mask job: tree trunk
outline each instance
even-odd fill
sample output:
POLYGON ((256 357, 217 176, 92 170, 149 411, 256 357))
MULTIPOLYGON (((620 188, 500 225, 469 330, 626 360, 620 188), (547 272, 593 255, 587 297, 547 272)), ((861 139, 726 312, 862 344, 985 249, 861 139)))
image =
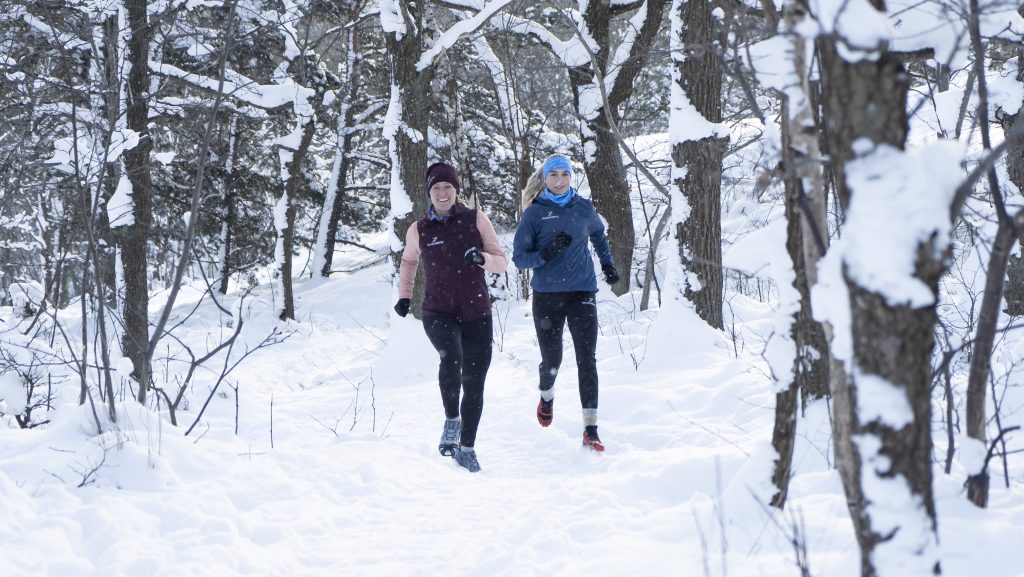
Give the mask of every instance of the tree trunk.
MULTIPOLYGON (((772 444, 778 454, 773 479, 777 491, 770 504, 781 509, 785 505, 791 471, 797 424, 797 392, 817 398, 827 394, 829 383, 829 350, 823 326, 812 318, 810 303, 810 287, 808 269, 817 266, 817 262, 808 265, 806 248, 807 216, 801 208, 801 200, 807 205, 804 181, 821 183, 820 177, 816 179, 808 172, 817 170, 814 159, 803 157, 803 152, 816 154, 814 125, 809 115, 809 102, 805 99, 800 110, 791 111, 789 98, 784 95, 782 107, 782 138, 787 228, 787 250, 794 266, 794 286, 799 294, 800 304, 791 326, 791 337, 796 349, 790 387, 776 395, 776 408, 772 444)), ((796 36, 794 54, 803 54, 803 40, 796 36)), ((798 74, 803 70, 803 59, 797 61, 798 74)))
MULTIPOLYGON (((817 281, 817 267, 829 243, 824 177, 821 165, 822 154, 819 145, 821 130, 815 114, 816 95, 809 78, 809 68, 807 60, 807 42, 800 34, 793 34, 794 68, 800 80, 802 99, 794 111, 788 98, 784 100, 783 145, 784 180, 787 216, 790 220, 787 248, 796 268, 796 287, 800 294, 801 304, 794 325, 798 367, 796 373, 804 407, 809 399, 821 399, 829 394, 833 361, 825 327, 813 318, 810 297, 811 288, 817 281), (800 225, 792 226, 793 219, 800 225)), ((785 19, 788 30, 796 30, 807 18, 806 0, 798 0, 785 5, 785 19)))
POLYGON ((226 177, 223 186, 223 208, 221 234, 221 242, 219 264, 219 273, 220 281, 218 290, 222 294, 228 294, 232 260, 231 254, 237 217, 236 190, 238 176, 235 169, 237 162, 237 117, 233 116, 229 122, 228 149, 225 170, 226 177))
MULTIPOLYGON (((888 547, 900 547, 900 555, 917 556, 932 575, 942 573, 935 549, 937 525, 932 487, 931 392, 931 358, 936 318, 935 303, 917 308, 889 303, 885 296, 863 287, 844 270, 851 310, 852 354, 851 378, 833 383, 833 419, 837 460, 861 553, 861 572, 864 577, 897 573, 879 571, 875 559, 884 546, 890 556, 896 552, 888 547), (882 382, 909 405, 909 422, 898 425, 892 419, 860 414, 860 386, 870 377, 875 383, 882 382), (891 523, 874 515, 883 504, 876 502, 881 491, 889 491, 889 486, 907 491, 907 509, 920 509, 923 535, 906 536, 900 531, 916 531, 905 525, 914 523, 913 514, 901 522, 906 527, 893 530, 891 523), (921 547, 908 551, 908 538, 921 547)), ((859 139, 904 149, 908 126, 906 103, 909 78, 901 62, 879 46, 877 58, 848 62, 839 56, 836 38, 824 38, 819 41, 825 113, 830 122, 827 134, 840 201, 845 209, 856 192, 845 182, 846 164, 857 156, 853 144, 859 139)), ((936 296, 939 277, 944 273, 945 252, 934 245, 935 238, 919 243, 914 274, 936 296)))
MULTIPOLYGON (((987 447, 988 443, 986 431, 986 390, 988 385, 992 355, 1010 254, 1019 234, 1024 228, 1024 211, 1020 211, 1010 220, 1001 215, 989 260, 985 289, 981 305, 972 354, 966 402, 966 425, 968 437, 978 440, 987 447)), ((1007 148, 1007 171, 1010 179, 1020 190, 1024 190, 1024 141, 1018 140, 1007 148)), ((989 474, 986 468, 969 476, 966 483, 968 499, 979 507, 987 507, 989 488, 989 474)), ((1020 119, 1020 112, 1013 115, 1004 114, 1000 120, 1004 134, 1009 134, 1020 119)), ((1024 49, 1018 48, 1018 66, 1024 65, 1024 49)), ((1018 81, 1024 81, 1024 69, 1018 68, 1018 81)), ((1019 295, 1019 288, 1015 288, 1019 295)))
MULTIPOLYGON (((416 65, 423 48, 423 19, 416 6, 402 0, 400 9, 415 19, 415 34, 410 30, 400 36, 394 32, 385 33, 391 89, 391 98, 387 118, 393 125, 384 127, 392 162, 398 164, 391 169, 391 199, 393 210, 396 203, 402 203, 402 199, 396 196, 404 193, 411 202, 411 210, 403 215, 395 215, 393 227, 397 244, 393 246, 392 258, 396 271, 399 267, 405 235, 411 225, 426 213, 430 198, 424 188, 425 172, 427 165, 429 113, 433 103, 430 85, 433 74, 432 65, 419 72, 416 65)), ((419 318, 423 297, 424 285, 421 266, 419 267, 412 302, 412 313, 419 318)))
MULTIPOLYGON (((977 440, 987 447, 986 390, 988 383, 993 350, 1009 256, 1015 242, 1015 222, 1004 219, 1000 219, 989 259, 985 286, 973 346, 966 400, 966 432, 968 437, 977 440)), ((969 475, 966 483, 968 499, 977 506, 983 508, 987 506, 989 489, 989 476, 987 469, 969 475)), ((1020 223, 1023 211, 1014 220, 1020 223)))
MULTIPOLYGON (((849 469, 844 484, 857 487, 846 491, 861 551, 862 576, 870 577, 881 574, 874 565, 873 557, 876 548, 895 537, 893 533, 877 527, 885 522, 873 517, 863 483, 865 475, 882 480, 904 480, 917 506, 923 507, 931 525, 928 529, 935 533, 937 524, 932 485, 931 394, 931 357, 936 314, 934 305, 917 309, 889 305, 885 297, 861 287, 847 276, 847 285, 850 292, 854 354, 862 375, 876 375, 891 383, 904 394, 913 412, 913 421, 899 429, 877 420, 862 424, 857 413, 858 378, 849 379, 846 395, 836 395, 835 408, 847 422, 849 435, 836 440, 845 446, 839 469, 849 469), (860 444, 873 437, 880 441, 875 462, 863 462, 860 444), (865 474, 864 467, 874 468, 865 474)), ((917 276, 937 295, 938 280, 944 270, 942 260, 934 258, 934 246, 921 245, 917 276)), ((937 558, 931 574, 941 574, 937 558)))
POLYGON ((124 323, 123 349, 132 361, 135 375, 139 382, 138 401, 145 404, 150 381, 150 368, 148 358, 149 333, 148 318, 148 279, 147 256, 152 219, 150 157, 152 142, 148 131, 149 113, 148 91, 150 87, 149 54, 151 29, 148 20, 148 2, 144 0, 126 0, 130 37, 128 43, 128 58, 130 69, 128 74, 126 106, 127 126, 139 135, 138 145, 124 153, 124 162, 127 178, 131 181, 134 223, 126 227, 122 234, 122 255, 125 284, 124 323))
POLYGON ((318 90, 310 102, 309 118, 302 119, 302 134, 298 148, 292 152, 292 157, 287 166, 288 177, 284 194, 285 210, 284 217, 285 227, 280 230, 282 247, 279 274, 281 279, 283 303, 278 317, 282 320, 295 319, 292 271, 295 232, 294 232, 297 207, 297 197, 299 188, 305 181, 302 168, 314 136, 316 125, 316 112, 323 101, 323 93, 318 90))
MULTIPOLYGON (((689 274, 686 280, 685 295, 695 306, 697 314, 714 328, 723 329, 723 284, 721 238, 721 188, 722 164, 727 138, 712 135, 696 140, 688 140, 674 144, 672 156, 676 170, 675 184, 689 205, 689 216, 676 227, 680 259, 685 269, 695 276, 695 281, 689 274)), ((679 87, 691 104, 709 123, 721 123, 721 108, 723 68, 721 49, 717 44, 718 24, 712 13, 718 6, 718 0, 691 0, 676 3, 681 28, 678 32, 680 44, 686 49, 683 59, 676 61, 679 87)))
MULTIPOLYGON (((593 155, 584 165, 595 209, 607 222, 607 233, 610 247, 620 278, 619 282, 611 287, 614 294, 621 295, 627 293, 631 283, 635 235, 630 194, 630 189, 627 183, 625 169, 617 140, 609 130, 607 120, 604 115, 608 113, 603 110, 599 118, 590 124, 589 128, 594 134, 591 141, 595 146, 593 155)), ((588 141, 584 136, 584 148, 588 141)))
POLYGON ((823 85, 824 126, 838 197, 844 212, 848 207, 850 192, 845 179, 845 165, 854 158, 852 143, 859 138, 866 138, 875 144, 887 144, 903 149, 907 128, 906 110, 895 105, 892 99, 906 92, 908 79, 900 61, 890 56, 878 62, 847 63, 838 55, 835 39, 824 39, 819 42, 820 66, 823 85))
POLYGON ((347 37, 348 67, 347 79, 349 88, 345 97, 340 100, 341 112, 338 129, 338 147, 336 151, 335 166, 332 170, 333 179, 324 204, 316 247, 317 253, 311 275, 319 275, 324 278, 329 277, 333 262, 333 258, 341 212, 346 199, 344 193, 347 184, 355 121, 355 109, 353 105, 357 99, 361 88, 358 26, 350 26, 347 37))

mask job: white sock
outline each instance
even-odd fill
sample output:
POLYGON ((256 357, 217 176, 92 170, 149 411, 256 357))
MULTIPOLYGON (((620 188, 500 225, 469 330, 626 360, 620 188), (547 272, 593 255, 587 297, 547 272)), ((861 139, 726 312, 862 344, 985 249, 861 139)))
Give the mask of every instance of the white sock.
POLYGON ((543 400, 549 402, 553 401, 554 395, 553 388, 546 390, 541 390, 540 395, 543 400))

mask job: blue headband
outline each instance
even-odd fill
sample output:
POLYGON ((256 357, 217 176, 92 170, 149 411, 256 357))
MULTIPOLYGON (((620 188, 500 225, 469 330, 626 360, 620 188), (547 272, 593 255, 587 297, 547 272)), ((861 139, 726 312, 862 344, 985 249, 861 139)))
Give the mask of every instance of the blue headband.
POLYGON ((567 170, 571 179, 573 176, 573 170, 569 161, 565 156, 555 155, 546 160, 543 166, 543 177, 545 181, 552 170, 560 169, 567 170))

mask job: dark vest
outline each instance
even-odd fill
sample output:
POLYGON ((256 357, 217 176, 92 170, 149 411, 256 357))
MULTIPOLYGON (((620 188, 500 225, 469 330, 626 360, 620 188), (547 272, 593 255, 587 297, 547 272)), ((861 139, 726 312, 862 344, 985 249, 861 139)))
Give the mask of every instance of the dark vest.
POLYGON ((418 224, 419 242, 426 281, 424 301, 422 307, 423 316, 449 316, 461 321, 475 320, 491 315, 489 290, 486 284, 484 268, 465 262, 464 253, 471 247, 483 248, 482 238, 476 224, 477 212, 457 204, 445 220, 433 220, 428 216, 421 219, 418 224))

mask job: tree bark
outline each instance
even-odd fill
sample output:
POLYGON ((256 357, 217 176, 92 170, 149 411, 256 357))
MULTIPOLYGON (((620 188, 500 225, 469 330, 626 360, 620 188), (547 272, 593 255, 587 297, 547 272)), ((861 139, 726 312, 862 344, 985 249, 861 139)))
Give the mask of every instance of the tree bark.
MULTIPOLYGON (((804 407, 809 399, 821 399, 829 394, 832 373, 843 373, 841 366, 833 370, 835 362, 832 358, 826 327, 813 318, 809 292, 817 281, 817 267, 829 244, 825 184, 821 161, 823 157, 819 144, 822 133, 815 113, 816 93, 810 81, 806 41, 800 34, 793 34, 794 67, 799 79, 803 99, 797 110, 792 110, 790 101, 785 99, 783 131, 784 177, 787 217, 799 223, 795 228, 790 220, 787 247, 796 268, 796 287, 800 294, 801 304, 794 325, 798 367, 796 371, 804 407)), ((786 5, 784 17, 789 30, 796 30, 807 17, 806 0, 797 0, 786 5)))
POLYGON ((132 362, 139 385, 137 398, 140 403, 146 402, 151 372, 148 359, 149 331, 148 308, 148 276, 147 257, 152 219, 150 156, 153 144, 148 131, 149 117, 149 96, 147 92, 150 86, 149 51, 152 31, 148 19, 148 2, 144 0, 126 0, 126 6, 130 37, 128 43, 128 60, 131 68, 128 75, 126 105, 127 127, 139 135, 138 145, 124 153, 124 162, 127 178, 131 181, 134 223, 122 230, 122 258, 125 282, 124 324, 123 349, 132 362))
MULTIPOLYGON (((973 346, 966 399, 966 432, 968 437, 978 440, 987 447, 986 420, 986 396, 993 350, 1009 256, 1016 241, 1015 222, 1004 219, 1000 219, 989 259, 985 286, 973 346)), ((987 506, 989 489, 989 477, 987 469, 968 476, 966 483, 968 499, 977 506, 983 508, 987 506)), ((1021 223, 1023 211, 1014 218, 1017 223, 1021 223)))
MULTIPOLYGON (((798 413, 797 397, 802 392, 807 397, 819 398, 828 393, 830 369, 830 353, 823 326, 812 318, 810 303, 810 287, 808 269, 818 264, 808 264, 805 248, 807 228, 806 223, 807 217, 801 207, 801 201, 806 201, 802 175, 797 173, 798 162, 803 170, 815 159, 802 157, 801 150, 813 153, 816 148, 806 149, 804 140, 816 141, 814 127, 802 124, 807 120, 806 107, 795 115, 791 114, 789 98, 784 96, 782 110, 782 137, 785 193, 785 210, 787 222, 787 250, 794 266, 794 285, 800 297, 800 308, 794 315, 790 336, 796 348, 790 387, 776 395, 776 408, 772 444, 778 454, 773 479, 777 491, 769 504, 781 509, 785 505, 791 472, 798 413), (794 132, 801 133, 799 146, 794 144, 794 132)), ((800 54, 801 46, 795 49, 800 54)))
POLYGON ((305 181, 302 168, 314 136, 316 125, 316 113, 323 100, 323 92, 319 89, 310 102, 310 116, 304 120, 299 147, 292 153, 292 157, 288 164, 288 177, 285 189, 286 208, 285 213, 285 227, 282 231, 283 255, 279 271, 283 289, 283 305, 278 317, 282 320, 295 319, 292 271, 298 190, 305 181))
MULTIPOLYGON (((686 279, 685 295, 695 306, 697 314, 714 328, 723 329, 723 283, 721 239, 721 187, 722 165, 727 139, 715 136, 675 144, 672 155, 676 169, 684 169, 685 175, 675 183, 690 206, 689 217, 677 226, 676 234, 681 262, 696 278, 696 283, 686 279)), ((686 51, 683 61, 676 61, 681 89, 695 109, 710 123, 720 123, 723 68, 720 47, 716 44, 718 23, 711 12, 718 7, 718 0, 691 0, 677 3, 682 26, 680 40, 686 51)))
POLYGON ((850 191, 845 179, 845 165, 855 157, 851 143, 860 138, 865 138, 876 144, 888 144, 903 149, 907 128, 906 110, 894 106, 893 98, 906 93, 908 79, 901 63, 897 58, 889 56, 878 61, 863 61, 856 63, 847 63, 838 55, 835 38, 824 38, 818 42, 825 114, 823 120, 827 144, 834 172, 837 195, 844 212, 849 204, 850 191))

